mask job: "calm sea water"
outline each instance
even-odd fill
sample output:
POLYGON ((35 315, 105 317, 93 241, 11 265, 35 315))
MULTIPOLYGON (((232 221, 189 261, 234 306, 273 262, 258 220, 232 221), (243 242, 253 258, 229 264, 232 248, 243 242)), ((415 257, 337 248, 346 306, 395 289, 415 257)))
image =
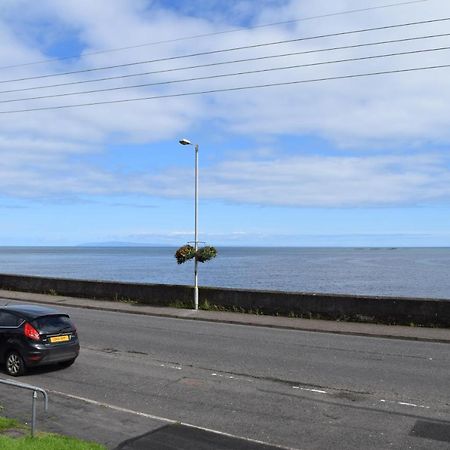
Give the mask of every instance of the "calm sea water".
MULTIPOLYGON (((399 248, 395 249, 375 248, 241 248, 218 248, 219 256, 214 260, 199 266, 200 285, 206 286, 313 292, 428 297, 450 299, 450 248, 399 248)), ((36 275, 86 279, 109 280, 171 284, 192 284, 193 262, 177 265, 174 256, 175 248, 135 247, 98 248, 82 247, 0 247, 0 273, 36 275)))

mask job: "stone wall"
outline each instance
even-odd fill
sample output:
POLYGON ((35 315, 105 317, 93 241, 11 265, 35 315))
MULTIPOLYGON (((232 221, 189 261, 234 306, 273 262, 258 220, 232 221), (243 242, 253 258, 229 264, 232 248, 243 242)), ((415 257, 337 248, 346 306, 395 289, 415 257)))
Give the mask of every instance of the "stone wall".
MULTIPOLYGON (((450 300, 395 297, 380 297, 372 296, 269 291, 200 287, 199 292, 200 306, 206 301, 211 308, 259 313, 271 315, 281 315, 339 320, 422 325, 445 327, 450 327, 450 300)), ((177 304, 192 305, 193 292, 191 286, 97 281, 0 274, 0 289, 90 298, 101 300, 131 300, 150 305, 168 306, 177 304)))

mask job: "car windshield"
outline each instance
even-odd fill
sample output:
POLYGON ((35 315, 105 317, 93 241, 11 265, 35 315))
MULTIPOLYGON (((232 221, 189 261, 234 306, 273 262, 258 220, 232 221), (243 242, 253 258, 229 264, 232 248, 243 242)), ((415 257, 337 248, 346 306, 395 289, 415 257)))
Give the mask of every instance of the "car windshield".
POLYGON ((54 315, 50 316, 46 316, 35 319, 32 323, 35 327, 40 333, 45 334, 56 333, 65 330, 69 330, 74 328, 73 324, 68 316, 64 315, 54 315))

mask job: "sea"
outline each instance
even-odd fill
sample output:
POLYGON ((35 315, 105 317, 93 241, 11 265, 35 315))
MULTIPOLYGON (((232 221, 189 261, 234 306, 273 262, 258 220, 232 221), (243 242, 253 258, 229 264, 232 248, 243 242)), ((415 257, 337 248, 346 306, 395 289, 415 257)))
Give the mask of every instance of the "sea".
MULTIPOLYGON (((199 284, 203 286, 299 292, 361 294, 383 296, 397 296, 450 299, 450 248, 355 248, 219 247, 217 259, 199 265, 199 284)), ((176 247, 0 247, 0 273, 97 280, 109 280, 130 282, 191 285, 193 281, 193 261, 178 265, 174 256, 176 247)))

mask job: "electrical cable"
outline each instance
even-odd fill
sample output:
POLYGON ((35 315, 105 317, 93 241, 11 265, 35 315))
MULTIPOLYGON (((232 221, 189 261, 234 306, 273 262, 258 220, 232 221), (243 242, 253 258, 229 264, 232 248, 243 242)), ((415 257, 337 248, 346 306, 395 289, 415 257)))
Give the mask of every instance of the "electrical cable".
POLYGON ((431 0, 413 0, 403 2, 376 6, 358 9, 347 10, 331 13, 294 19, 290 20, 259 25, 244 28, 234 29, 202 34, 180 37, 172 39, 128 46, 84 53, 80 55, 73 55, 53 58, 49 58, 44 60, 5 66, 0 66, 0 70, 29 66, 70 59, 77 59, 88 56, 116 52, 138 48, 176 42, 218 35, 245 31, 255 29, 264 28, 281 25, 286 25, 299 22, 356 13, 389 8, 427 2, 431 0))
POLYGON ((210 55, 234 51, 257 48, 288 43, 299 42, 341 36, 391 29, 443 22, 450 20, 450 16, 444 18, 434 19, 390 25, 341 32, 312 36, 293 39, 270 42, 217 50, 208 51, 150 60, 144 61, 137 61, 133 62, 73 71, 64 72, 35 76, 4 80, 0 80, 0 84, 22 81, 31 80, 83 73, 126 67, 150 63, 189 58, 193 57, 210 55))
POLYGON ((224 65, 237 63, 248 62, 278 58, 311 54, 339 50, 360 48, 368 46, 375 46, 396 43, 406 42, 450 36, 450 33, 445 33, 441 34, 437 34, 406 38, 373 42, 326 48, 279 54, 233 60, 215 62, 211 63, 203 64, 144 72, 99 78, 46 85, 36 86, 0 91, 0 94, 20 92, 59 87, 105 81, 157 74, 186 70, 224 65))
POLYGON ((114 100, 93 102, 77 104, 53 106, 4 111, 0 111, 1 115, 40 111, 57 110, 109 104, 127 103, 131 102, 171 98, 227 92, 233 92, 247 90, 273 87, 297 85, 301 84, 330 81, 335 80, 352 79, 364 77, 422 71, 425 70, 433 70, 445 68, 450 68, 450 64, 439 65, 419 67, 374 72, 328 77, 300 80, 288 82, 271 83, 265 84, 244 86, 197 91, 162 95, 146 97, 142 97, 114 100))
POLYGON ((383 58, 433 52, 439 51, 450 50, 450 46, 392 53, 351 58, 294 65, 238 72, 234 73, 211 75, 186 79, 155 82, 135 85, 98 89, 83 91, 56 94, 16 99, 0 100, 0 103, 10 103, 24 101, 30 101, 70 96, 77 95, 81 95, 130 89, 154 86, 166 85, 180 83, 196 81, 202 81, 221 78, 261 73, 299 68, 312 67, 331 64, 344 63, 369 60, 383 58))

